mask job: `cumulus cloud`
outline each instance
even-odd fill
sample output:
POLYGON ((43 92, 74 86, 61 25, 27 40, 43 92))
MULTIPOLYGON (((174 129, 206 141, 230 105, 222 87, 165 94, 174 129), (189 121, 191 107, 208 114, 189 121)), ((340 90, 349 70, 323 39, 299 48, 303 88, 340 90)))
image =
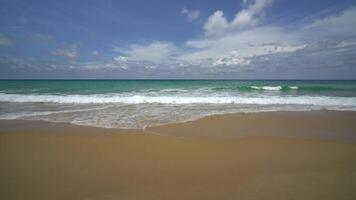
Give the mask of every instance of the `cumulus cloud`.
MULTIPOLYGON (((264 11, 272 2, 272 0, 256 0, 250 4, 244 9, 236 13, 234 19, 229 22, 224 15, 223 11, 219 10, 214 12, 206 21, 203 28, 205 32, 205 35, 209 37, 220 36, 227 32, 252 27, 258 24, 264 15, 264 11)), ((247 4, 247 1, 244 1, 243 4, 247 4)))
MULTIPOLYGON (((316 74, 328 79, 328 72, 331 78, 336 78, 338 74, 355 78, 356 69, 350 69, 356 65, 356 29, 353 22, 356 17, 356 7, 349 8, 340 13, 311 21, 295 24, 288 27, 275 24, 263 25, 263 19, 266 8, 271 4, 272 0, 245 0, 242 9, 229 21, 224 15, 223 11, 216 11, 209 17, 203 26, 203 34, 199 37, 188 40, 179 46, 170 41, 154 41, 143 43, 135 43, 114 48, 115 55, 108 61, 101 60, 96 62, 83 64, 73 63, 75 70, 84 69, 96 72, 92 74, 108 71, 110 76, 117 70, 118 74, 132 78, 151 75, 157 77, 199 78, 208 77, 237 78, 249 73, 248 78, 267 78, 271 77, 280 78, 296 78, 298 74, 303 78, 315 78, 316 74), (310 74, 315 77, 306 77, 310 74)), ((57 49, 51 54, 73 60, 78 56, 77 45, 57 49)), ((18 68, 26 65, 18 64, 18 68)), ((8 64, 3 66, 16 66, 8 64)), ((56 69, 60 68, 58 64, 56 69)))
MULTIPOLYGON (((355 48, 355 40, 351 40, 347 35, 356 36, 356 31, 351 25, 355 8, 350 8, 338 15, 317 20, 293 29, 269 25, 269 26, 259 25, 237 31, 222 31, 218 37, 207 37, 203 36, 199 38, 188 40, 183 47, 179 47, 170 42, 156 41, 144 44, 133 44, 123 48, 115 48, 115 50, 121 57, 115 57, 115 61, 123 59, 133 61, 127 65, 154 66, 154 70, 169 66, 171 70, 180 70, 210 68, 216 67, 220 68, 223 67, 226 71, 238 69, 241 70, 261 70, 261 68, 267 68, 274 69, 278 65, 274 62, 283 63, 288 63, 288 58, 295 65, 302 66, 300 65, 311 66, 319 60, 312 57, 313 56, 317 58, 321 56, 326 60, 335 56, 324 56, 335 53, 346 52, 355 48), (301 64, 302 60, 295 58, 298 54, 310 58, 307 64, 301 64), (324 33, 317 32, 316 26, 323 27, 324 33), (330 34, 337 27, 338 33, 330 34), (308 55, 304 55, 303 52, 308 52, 308 55), (281 62, 277 61, 281 58, 281 62)), ((221 12, 216 12, 208 19, 214 21, 215 30, 223 30, 225 29, 216 27, 230 27, 233 21, 228 22, 221 12)), ((253 13, 267 5, 267 1, 264 3, 259 3, 255 0, 252 5, 249 0, 250 4, 243 10, 248 10, 253 13)), ((244 11, 239 11, 237 16, 244 11)), ((340 59, 345 59, 345 57, 340 57, 340 59)), ((238 24, 243 22, 234 22, 238 24)), ((329 65, 327 62, 324 66, 329 65)))
MULTIPOLYGON (((203 37, 187 41, 186 46, 190 49, 189 53, 180 55, 181 59, 200 63, 204 60, 208 63, 212 63, 216 66, 221 66, 244 65, 247 63, 253 65, 259 58, 263 58, 265 63, 265 68, 271 67, 267 63, 269 57, 276 62, 276 57, 282 57, 286 60, 284 56, 299 55, 303 52, 307 52, 317 58, 323 56, 324 61, 336 56, 325 56, 333 53, 337 55, 342 53, 346 55, 351 55, 352 49, 355 49, 354 42, 352 38, 356 38, 356 29, 354 25, 354 20, 356 17, 356 7, 351 7, 336 15, 326 17, 302 25, 293 29, 269 25, 270 26, 253 26, 248 29, 244 29, 237 31, 227 31, 232 25, 233 21, 228 22, 221 11, 215 12, 208 20, 210 25, 215 25, 208 30, 214 30, 219 37, 203 37), (232 51, 238 52, 238 57, 230 55, 232 51)), ((258 10, 269 4, 265 2, 264 4, 256 2, 244 10, 258 10)), ((304 61, 296 59, 292 62, 300 62, 298 66, 310 66, 311 63, 301 63, 304 61)), ((309 62, 317 63, 318 59, 311 58, 309 62)), ((343 56, 340 56, 339 61, 347 59, 343 56)), ((240 16, 244 11, 240 11, 236 16, 240 16)), ((330 65, 329 62, 324 65, 330 65)))
POLYGON ((189 9, 184 7, 183 9, 182 7, 181 14, 182 14, 186 16, 189 22, 191 22, 198 19, 200 16, 200 11, 195 9, 189 9))
POLYGON ((217 10, 219 11, 215 11, 207 20, 204 25, 205 35, 210 36, 219 36, 224 34, 228 30, 230 25, 229 24, 228 20, 225 17, 223 11, 217 10))
POLYGON ((58 48, 52 51, 51 53, 52 55, 62 57, 68 60, 75 60, 78 56, 78 46, 77 44, 73 44, 62 48, 58 48))

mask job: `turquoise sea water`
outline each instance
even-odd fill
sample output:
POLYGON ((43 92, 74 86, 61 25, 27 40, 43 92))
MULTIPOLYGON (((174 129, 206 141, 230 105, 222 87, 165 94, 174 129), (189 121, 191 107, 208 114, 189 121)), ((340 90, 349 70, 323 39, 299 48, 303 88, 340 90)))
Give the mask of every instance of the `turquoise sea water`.
POLYGON ((229 80, 17 80, 11 81, 3 79, 0 83, 0 119, 29 119, 71 123, 103 127, 138 128, 176 122, 191 120, 210 115, 241 112, 250 112, 310 110, 328 109, 333 110, 356 110, 356 81, 251 81, 229 80))

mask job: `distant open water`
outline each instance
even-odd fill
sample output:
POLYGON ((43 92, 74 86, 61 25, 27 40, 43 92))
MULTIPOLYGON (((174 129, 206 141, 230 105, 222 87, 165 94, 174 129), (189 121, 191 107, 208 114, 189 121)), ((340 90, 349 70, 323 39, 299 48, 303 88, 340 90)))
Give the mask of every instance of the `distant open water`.
POLYGON ((83 125, 111 128, 142 128, 176 122, 188 121, 215 114, 246 112, 286 111, 302 111, 326 109, 331 110, 345 110, 356 111, 356 81, 248 81, 226 80, 75 80, 24 80, 8 81, 2 80, 0 84, 0 119, 17 119, 42 120, 56 122, 66 122, 83 125))

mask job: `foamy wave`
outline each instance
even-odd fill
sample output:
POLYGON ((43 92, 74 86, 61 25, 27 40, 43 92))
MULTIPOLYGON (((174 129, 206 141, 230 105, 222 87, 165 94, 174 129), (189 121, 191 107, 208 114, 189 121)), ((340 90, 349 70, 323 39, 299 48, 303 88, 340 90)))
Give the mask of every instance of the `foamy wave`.
POLYGON ((297 86, 288 86, 284 87, 280 86, 253 86, 249 87, 252 89, 259 90, 275 91, 279 91, 285 89, 287 89, 296 90, 300 88, 297 86))
POLYGON ((103 107, 98 107, 83 109, 62 110, 56 111, 25 111, 17 113, 16 112, 14 113, 0 114, 0 119, 5 119, 7 120, 16 119, 30 117, 38 116, 42 116, 54 114, 72 113, 81 112, 96 111, 105 109, 110 107, 111 106, 107 106, 103 107))
POLYGON ((176 95, 168 96, 155 96, 139 95, 125 96, 117 94, 107 94, 85 95, 35 95, 13 94, 8 94, 0 93, 0 102, 35 103, 52 103, 75 104, 105 104, 112 103, 135 104, 150 104, 154 103, 159 104, 249 104, 268 105, 273 104, 280 105, 278 104, 313 105, 329 105, 352 106, 356 106, 356 97, 343 97, 315 96, 259 96, 255 97, 239 96, 180 96, 176 95))
POLYGON ((185 89, 180 89, 176 88, 178 89, 163 89, 159 91, 161 92, 185 92, 189 91, 185 89))
POLYGON ((282 90, 282 86, 251 86, 252 89, 260 90, 264 90, 277 91, 282 90))

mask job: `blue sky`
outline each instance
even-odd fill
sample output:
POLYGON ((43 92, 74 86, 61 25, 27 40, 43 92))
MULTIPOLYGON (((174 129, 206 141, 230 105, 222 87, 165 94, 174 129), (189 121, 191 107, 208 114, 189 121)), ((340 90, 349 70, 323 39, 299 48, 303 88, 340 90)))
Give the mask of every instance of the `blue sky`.
POLYGON ((0 78, 153 78, 164 79, 168 78, 267 79, 356 79, 356 0, 301 0, 297 1, 281 0, 189 0, 153 0, 147 1, 125 0, 48 1, 30 0, 0 0, 0 78))

